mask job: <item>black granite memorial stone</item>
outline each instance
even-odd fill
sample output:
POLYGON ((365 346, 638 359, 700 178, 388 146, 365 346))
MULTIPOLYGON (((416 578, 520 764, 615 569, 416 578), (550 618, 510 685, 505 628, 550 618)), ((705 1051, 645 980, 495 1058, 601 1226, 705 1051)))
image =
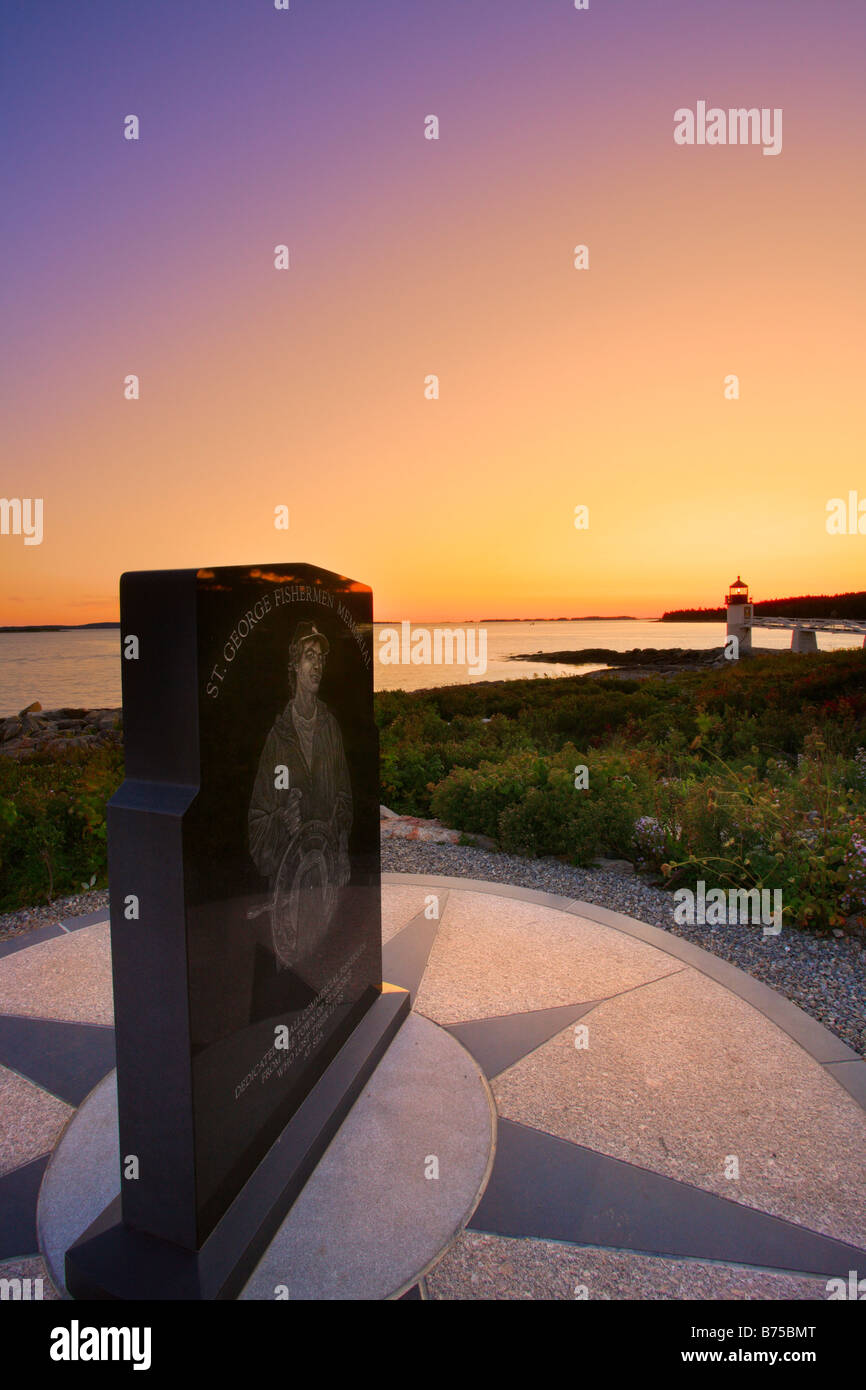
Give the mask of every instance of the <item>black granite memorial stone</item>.
POLYGON ((125 574, 120 581, 126 779, 109 806, 108 820, 122 1211, 110 1207, 67 1254, 67 1285, 76 1297, 225 1297, 237 1292, 408 1011, 405 992, 383 989, 381 955, 378 740, 372 705, 372 592, 363 585, 308 565, 276 565, 125 574))

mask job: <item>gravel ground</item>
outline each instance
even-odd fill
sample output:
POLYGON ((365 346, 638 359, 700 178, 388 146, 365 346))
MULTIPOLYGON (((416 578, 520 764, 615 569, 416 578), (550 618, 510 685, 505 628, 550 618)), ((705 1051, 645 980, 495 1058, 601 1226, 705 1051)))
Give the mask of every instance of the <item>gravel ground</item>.
MULTIPOLYGON (((789 928, 776 937, 765 937, 753 927, 674 924, 672 894, 635 876, 608 871, 574 868, 555 859, 531 860, 477 848, 393 839, 382 843, 382 869, 389 872, 428 873, 486 880, 541 890, 590 902, 637 918, 697 944, 778 990, 866 1058, 866 942, 855 937, 822 937, 789 928)), ((48 924, 109 907, 106 890, 72 896, 47 904, 0 915, 0 941, 48 924)))
POLYGON ((866 942, 855 937, 821 937, 794 929, 784 929, 779 936, 767 937, 753 927, 674 924, 672 893, 649 884, 636 875, 571 867, 553 858, 532 860, 476 848, 393 839, 382 844, 382 869, 389 872, 429 873, 494 881, 579 899, 632 916, 687 940, 732 963, 785 996, 866 1058, 866 942))
POLYGON ((79 894, 34 907, 24 908, 11 912, 0 914, 0 940, 21 935, 29 931, 70 918, 87 914, 103 908, 108 909, 109 897, 107 889, 79 894))

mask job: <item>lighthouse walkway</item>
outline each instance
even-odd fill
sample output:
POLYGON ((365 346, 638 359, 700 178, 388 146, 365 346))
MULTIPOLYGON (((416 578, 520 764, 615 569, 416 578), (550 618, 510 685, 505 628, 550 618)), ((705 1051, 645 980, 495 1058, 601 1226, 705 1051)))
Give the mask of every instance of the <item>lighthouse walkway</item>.
MULTIPOLYGON (((699 947, 621 913, 536 890, 431 874, 383 875, 384 977, 412 991, 414 1013, 455 1040, 485 1077, 494 1109, 495 1139, 487 1183, 458 1219, 448 1247, 402 1296, 436 1299, 827 1299, 833 1281, 866 1274, 866 1212, 863 1159, 866 1148, 866 1061, 779 994, 699 947)), ((5 941, 0 948, 0 1278, 43 1278, 44 1297, 59 1297, 40 1250, 37 1213, 40 1186, 53 1151, 82 1102, 114 1067, 109 926, 102 913, 5 941)), ((425 1201, 447 1200, 448 1165, 432 1165, 422 1137, 405 1161, 423 1173, 425 1201)))

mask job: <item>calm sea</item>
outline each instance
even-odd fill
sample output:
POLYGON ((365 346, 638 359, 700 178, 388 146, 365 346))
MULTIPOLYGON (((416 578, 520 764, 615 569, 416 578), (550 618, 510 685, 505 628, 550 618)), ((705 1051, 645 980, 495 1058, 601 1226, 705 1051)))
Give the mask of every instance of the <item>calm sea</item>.
MULTIPOLYGON (((375 689, 417 689, 482 680, 523 679, 530 677, 574 675, 599 668, 598 664, 573 667, 539 660, 514 662, 507 659, 513 654, 601 647, 617 650, 645 647, 707 648, 724 644, 724 623, 664 624, 650 620, 582 622, 513 622, 487 623, 487 670, 474 674, 465 667, 442 665, 384 665, 377 659, 381 644, 376 640, 375 689)), ((38 700, 46 710, 59 707, 117 707, 121 705, 120 643, 118 630, 0 634, 0 716, 11 714, 38 700)), ((861 637, 818 633, 819 649, 826 650, 862 645, 861 637)), ((790 632, 765 630, 755 634, 759 646, 784 649, 790 647, 790 632)))

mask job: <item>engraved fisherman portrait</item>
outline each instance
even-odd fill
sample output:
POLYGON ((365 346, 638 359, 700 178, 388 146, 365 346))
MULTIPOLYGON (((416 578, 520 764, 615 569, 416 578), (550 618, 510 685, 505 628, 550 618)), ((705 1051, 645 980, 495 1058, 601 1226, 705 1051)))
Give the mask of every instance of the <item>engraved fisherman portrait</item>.
POLYGON ((269 900, 265 908, 252 909, 250 916, 269 911, 274 950, 279 969, 295 965, 310 956, 321 944, 334 914, 341 888, 350 880, 348 841, 353 819, 352 788, 338 721, 318 695, 329 650, 328 639, 312 620, 296 624, 288 654, 288 676, 291 698, 276 719, 262 749, 249 807, 248 824, 250 854, 260 874, 268 879, 269 900))

